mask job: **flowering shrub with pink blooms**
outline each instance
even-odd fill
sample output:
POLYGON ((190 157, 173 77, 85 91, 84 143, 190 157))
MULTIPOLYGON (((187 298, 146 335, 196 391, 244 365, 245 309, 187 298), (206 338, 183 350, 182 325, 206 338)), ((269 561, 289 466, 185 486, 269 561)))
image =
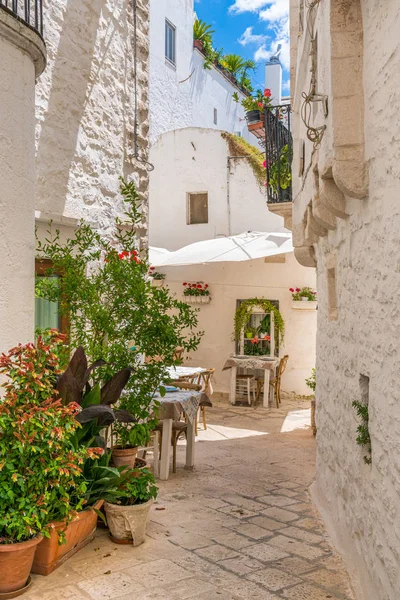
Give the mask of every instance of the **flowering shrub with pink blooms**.
POLYGON ((292 294, 292 300, 296 301, 300 301, 304 298, 305 298, 309 301, 316 301, 317 299, 317 292, 312 290, 310 287, 297 288, 299 287, 293 288, 289 288, 289 290, 292 294))
POLYGON ((208 296, 210 295, 209 286, 208 284, 203 284, 199 282, 194 283, 190 283, 184 282, 183 285, 185 288, 184 292, 184 296, 208 296))

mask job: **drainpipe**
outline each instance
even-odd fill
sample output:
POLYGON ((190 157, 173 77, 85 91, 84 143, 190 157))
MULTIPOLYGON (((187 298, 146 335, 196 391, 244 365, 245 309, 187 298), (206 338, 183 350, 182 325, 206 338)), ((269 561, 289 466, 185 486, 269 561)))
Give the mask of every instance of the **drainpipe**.
POLYGON ((228 156, 227 161, 227 206, 228 228, 228 236, 231 236, 231 216, 230 193, 230 179, 231 171, 230 173, 231 165, 231 161, 233 160, 242 159, 246 159, 249 157, 245 156, 228 156))

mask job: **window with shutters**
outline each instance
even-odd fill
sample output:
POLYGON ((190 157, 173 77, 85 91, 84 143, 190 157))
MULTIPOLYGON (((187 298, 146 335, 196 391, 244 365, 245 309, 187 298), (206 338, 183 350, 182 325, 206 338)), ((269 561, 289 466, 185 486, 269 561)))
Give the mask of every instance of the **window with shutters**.
POLYGON ((187 205, 187 224, 191 225, 194 224, 201 224, 208 223, 208 192, 200 192, 198 193, 188 193, 187 198, 188 198, 187 205))

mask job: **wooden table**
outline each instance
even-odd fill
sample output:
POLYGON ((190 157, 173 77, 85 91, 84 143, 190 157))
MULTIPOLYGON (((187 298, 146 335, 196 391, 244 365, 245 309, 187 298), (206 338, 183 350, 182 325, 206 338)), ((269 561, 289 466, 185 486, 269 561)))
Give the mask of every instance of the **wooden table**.
POLYGON ((186 456, 186 463, 185 468, 193 470, 195 457, 195 428, 197 412, 199 405, 213 406, 208 397, 204 392, 191 390, 178 391, 168 392, 163 398, 158 396, 156 399, 160 404, 158 414, 163 423, 161 447, 160 476, 160 480, 167 480, 169 476, 169 471, 171 451, 172 426, 174 420, 179 420, 180 415, 183 411, 187 417, 187 433, 186 456))
POLYGON ((208 370, 208 369, 201 367, 197 367, 179 366, 173 367, 167 367, 167 372, 169 377, 173 380, 177 380, 184 379, 197 376, 204 372, 208 370))
POLYGON ((264 371, 264 381, 263 402, 263 406, 267 407, 272 405, 273 399, 270 394, 270 375, 271 371, 274 372, 279 363, 280 359, 273 357, 250 356, 244 355, 232 355, 226 362, 222 370, 231 369, 230 402, 232 405, 236 405, 236 386, 237 368, 251 369, 253 370, 260 369, 264 371))

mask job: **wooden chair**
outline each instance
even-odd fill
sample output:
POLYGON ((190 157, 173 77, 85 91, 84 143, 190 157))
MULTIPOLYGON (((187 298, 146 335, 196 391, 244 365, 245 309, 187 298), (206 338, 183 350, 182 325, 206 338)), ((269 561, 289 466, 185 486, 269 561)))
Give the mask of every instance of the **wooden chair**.
MULTIPOLYGON (((173 449, 173 473, 176 473, 177 444, 180 437, 184 434, 187 438, 187 422, 183 421, 174 421, 172 425, 172 435, 171 442, 173 449)), ((190 390, 201 391, 201 386, 197 384, 189 382, 183 381, 172 381, 169 385, 176 387, 183 390, 190 390)), ((155 429, 161 433, 160 440, 160 446, 159 451, 161 455, 161 443, 162 437, 163 425, 162 420, 155 429)))
MULTIPOLYGON (((205 391, 209 396, 213 394, 210 392, 211 386, 211 381, 213 376, 215 372, 214 368, 206 370, 200 373, 198 377, 197 382, 201 387, 202 391, 205 391)), ((205 430, 207 429, 206 416, 206 406, 199 406, 199 416, 201 415, 203 423, 203 426, 205 430)), ((197 426, 198 420, 196 420, 196 436, 197 434, 197 426)))
POLYGON ((182 347, 177 347, 174 354, 174 361, 182 361, 184 352, 184 348, 182 347))
POLYGON ((253 401, 255 400, 254 389, 254 385, 255 379, 254 375, 250 374, 238 374, 236 377, 236 383, 240 382, 244 382, 246 384, 247 390, 247 396, 248 404, 251 405, 252 403, 252 394, 253 396, 253 401))
POLYGON ((284 355, 280 360, 276 377, 270 380, 270 386, 272 386, 274 390, 276 401, 276 405, 278 409, 281 402, 280 394, 281 388, 281 378, 286 368, 289 357, 288 355, 284 355))

